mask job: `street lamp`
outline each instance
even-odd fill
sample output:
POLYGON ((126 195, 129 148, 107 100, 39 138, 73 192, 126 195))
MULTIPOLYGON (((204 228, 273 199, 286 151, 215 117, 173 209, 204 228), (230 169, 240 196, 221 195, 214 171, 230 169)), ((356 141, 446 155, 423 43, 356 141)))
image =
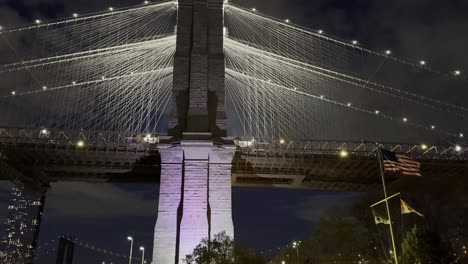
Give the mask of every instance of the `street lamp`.
POLYGON ((142 264, 144 264, 144 254, 145 250, 143 246, 142 246, 138 249, 140 249, 141 252, 142 250, 142 264))
POLYGON ((127 240, 131 242, 130 250, 129 259, 129 264, 133 263, 132 262, 133 245, 134 240, 133 239, 130 235, 129 237, 128 235, 127 240))
POLYGON ((297 263, 299 263, 299 248, 300 240, 299 242, 293 241, 293 248, 296 249, 297 257, 297 263))

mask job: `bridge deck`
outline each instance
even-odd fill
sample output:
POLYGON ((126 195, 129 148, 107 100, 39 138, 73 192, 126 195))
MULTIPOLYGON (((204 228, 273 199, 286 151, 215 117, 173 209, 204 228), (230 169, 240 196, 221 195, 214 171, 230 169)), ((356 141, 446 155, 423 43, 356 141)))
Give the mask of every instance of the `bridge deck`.
MULTIPOLYGON (((126 182, 158 183, 160 161, 157 149, 157 143, 168 138, 153 136, 149 138, 144 135, 107 132, 89 132, 79 131, 69 132, 59 131, 53 132, 28 129, 0 129, 0 144, 1 158, 5 163, 26 175, 32 175, 32 171, 40 171, 45 181, 126 182), (80 141, 84 146, 77 146, 80 141)), ((377 144, 362 142, 312 141, 262 141, 256 140, 246 141, 236 140, 237 151, 233 161, 232 181, 234 186, 251 187, 270 187, 325 190, 366 191, 379 187, 380 180, 375 152, 377 144), (345 148, 349 153, 349 157, 341 158, 338 153, 345 148)), ((405 153, 422 162, 422 172, 425 178, 438 179, 449 177, 453 179, 468 179, 468 158, 466 150, 433 146, 425 148, 417 145, 403 144, 382 144, 385 148, 405 153)), ((0 178, 7 181, 11 176, 4 173, 0 178)), ((389 175, 388 181, 397 179, 395 175, 389 175)))

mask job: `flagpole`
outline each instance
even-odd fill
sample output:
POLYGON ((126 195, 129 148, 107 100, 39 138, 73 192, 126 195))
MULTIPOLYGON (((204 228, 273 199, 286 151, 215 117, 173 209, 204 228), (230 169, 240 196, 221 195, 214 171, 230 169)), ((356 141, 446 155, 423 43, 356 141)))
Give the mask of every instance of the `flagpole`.
POLYGON ((387 193, 385 179, 385 174, 384 169, 383 158, 382 149, 379 147, 377 150, 377 156, 379 161, 380 171, 380 175, 381 173, 385 201, 387 213, 388 215, 389 225, 392 244, 394 260, 395 260, 395 264, 398 264, 398 260, 395 241, 394 236, 392 222, 390 210, 387 197, 387 193))

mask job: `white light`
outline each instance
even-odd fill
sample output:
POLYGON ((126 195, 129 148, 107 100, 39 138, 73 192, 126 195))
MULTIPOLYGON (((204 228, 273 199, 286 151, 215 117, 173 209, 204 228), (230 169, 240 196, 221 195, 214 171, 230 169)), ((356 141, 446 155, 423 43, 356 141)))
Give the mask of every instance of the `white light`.
POLYGON ((78 141, 76 145, 77 145, 77 147, 81 148, 85 146, 85 142, 81 140, 79 141, 78 141))
POLYGON ((132 75, 135 73, 133 71, 129 73, 132 75))
POLYGON ((350 107, 353 105, 351 103, 347 103, 347 106, 350 107))
POLYGON ((437 126, 431 125, 431 129, 434 130, 436 127, 437 126))
POLYGON ((3 28, 2 25, 1 27, 0 25, 0 32, 3 28))
POLYGON ((320 99, 324 99, 324 96, 322 95, 321 94, 320 99))
POLYGON ((429 147, 425 144, 422 144, 421 147, 422 150, 427 150, 428 148, 429 147))
POLYGON ((390 55, 392 53, 391 50, 386 50, 385 53, 386 55, 390 55))
POLYGON ((459 135, 460 138, 463 138, 464 136, 463 132, 462 134, 461 132, 459 135))
POLYGON ((142 245, 139 249, 142 251, 144 251, 144 247, 142 245))
POLYGON ((76 18, 78 17, 78 14, 77 13, 73 13, 73 17, 76 18))
POLYGON ((45 90, 48 88, 45 86, 43 86, 42 89, 45 90))
POLYGON ((345 149, 341 149, 343 150, 340 150, 339 155, 341 158, 347 158, 349 156, 349 152, 345 149))
POLYGON ((228 31, 227 27, 223 27, 223 35, 226 36, 228 35, 228 31))
POLYGON ((107 77, 103 76, 101 78, 102 80, 106 80, 104 79, 107 77))
POLYGON ((112 11, 114 10, 113 7, 109 7, 109 11, 113 12, 112 11))
POLYGON ((149 1, 144 1, 144 4, 149 4, 149 1))
POLYGON ((286 19, 285 22, 288 23, 291 21, 288 19, 286 19))
POLYGON ((325 32, 322 30, 318 30, 319 35, 320 34, 323 34, 325 32))
POLYGON ((16 91, 11 91, 11 95, 16 95, 16 91))
POLYGON ((129 241, 133 240, 134 239, 130 236, 128 236, 127 239, 129 241))
POLYGON ((256 8, 252 8, 252 11, 256 12, 257 11, 256 8))
POLYGON ((146 137, 147 138, 151 138, 153 136, 151 134, 147 134, 146 137))
POLYGON ((357 40, 353 40, 352 43, 353 45, 357 45, 358 43, 358 41, 357 40))
POLYGON ((76 85, 76 82, 74 81, 73 80, 72 85, 76 85))
POLYGON ((48 130, 44 128, 44 129, 41 130, 41 134, 48 134, 48 130))
POLYGON ((375 114, 379 114, 380 112, 381 111, 377 110, 376 109, 375 114))
POLYGON ((459 76, 461 73, 461 71, 457 70, 453 72, 455 73, 454 74, 457 76, 459 76))
POLYGON ((36 25, 37 24, 40 24, 41 22, 41 20, 37 20, 39 19, 35 20, 36 25))
POLYGON ((407 122, 409 120, 406 118, 407 117, 403 118, 403 122, 407 122))
POLYGON ((455 148, 455 149, 457 152, 461 152, 462 151, 462 147, 460 145, 456 145, 455 148))
POLYGON ((285 140, 284 139, 280 139, 280 144, 284 144, 285 142, 285 140))
POLYGON ((424 65, 426 65, 426 62, 423 60, 422 60, 418 63, 423 66, 424 65))

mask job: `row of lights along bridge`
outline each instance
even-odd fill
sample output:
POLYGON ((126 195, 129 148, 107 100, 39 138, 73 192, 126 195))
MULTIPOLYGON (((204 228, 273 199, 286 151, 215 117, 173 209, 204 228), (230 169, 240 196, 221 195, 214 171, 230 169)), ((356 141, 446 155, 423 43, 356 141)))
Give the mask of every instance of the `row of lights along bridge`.
MULTIPOLYGON (((158 137, 151 134, 146 134, 143 138, 144 142, 152 144, 157 143, 159 142, 158 137)), ((342 158, 347 158, 350 154, 348 150, 346 149, 341 149, 339 152, 339 156, 342 158)), ((47 129, 43 128, 40 132, 41 136, 43 137, 47 137, 50 135, 50 131, 47 129)), ((85 141, 83 140, 78 140, 76 143, 76 147, 81 148, 85 147, 86 145, 85 141)), ((425 151, 429 149, 429 146, 426 144, 421 144, 420 146, 421 150, 425 151)), ((464 149, 459 145, 455 145, 454 148, 456 152, 460 152, 464 149)), ((279 140, 280 145, 283 145, 287 143, 285 139, 279 139, 279 140)), ((248 142, 247 146, 252 146, 255 141, 253 138, 250 142, 248 142)), ((460 137, 462 138, 465 136, 462 134, 460 134, 460 137)))

